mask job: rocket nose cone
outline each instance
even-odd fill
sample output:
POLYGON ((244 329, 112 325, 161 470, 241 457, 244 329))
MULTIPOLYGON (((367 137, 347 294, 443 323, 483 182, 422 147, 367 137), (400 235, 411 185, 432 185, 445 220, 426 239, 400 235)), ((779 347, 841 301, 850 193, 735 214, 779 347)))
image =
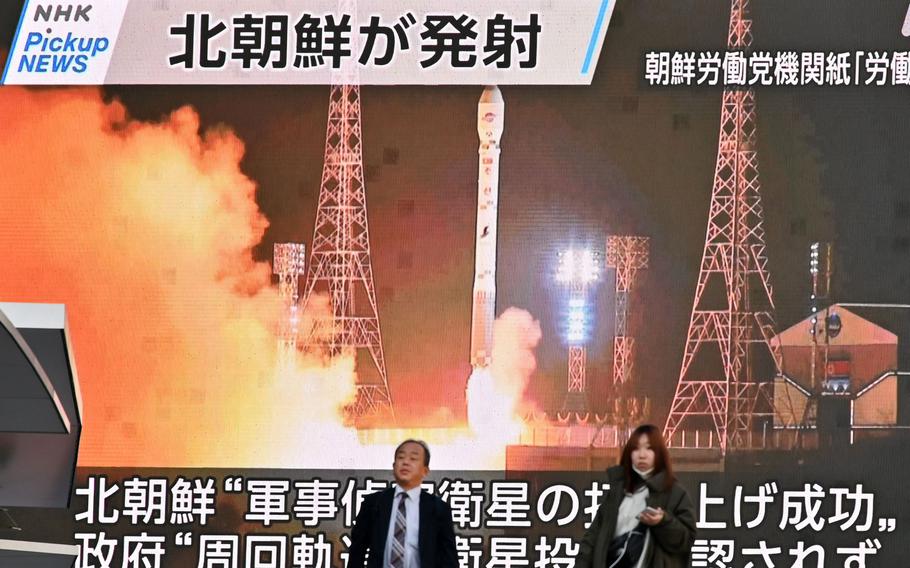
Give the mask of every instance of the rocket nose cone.
POLYGON ((504 102, 501 92, 497 86, 486 86, 479 101, 480 104, 490 104, 488 103, 501 104, 504 102))

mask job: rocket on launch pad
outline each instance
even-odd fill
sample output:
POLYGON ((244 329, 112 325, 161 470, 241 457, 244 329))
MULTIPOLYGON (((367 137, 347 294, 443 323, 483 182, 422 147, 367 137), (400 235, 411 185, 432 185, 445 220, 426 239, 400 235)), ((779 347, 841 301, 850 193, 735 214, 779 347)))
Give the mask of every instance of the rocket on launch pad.
POLYGON ((479 154, 478 196, 475 247, 475 268, 473 290, 471 341, 471 364, 474 371, 488 368, 492 361, 493 324, 495 316, 497 232, 500 141, 504 127, 504 100, 497 86, 489 86, 484 89, 478 105, 477 127, 480 143, 479 154))
POLYGON ((477 218, 475 240, 475 266, 473 290, 470 359, 472 370, 466 386, 467 419, 469 428, 476 433, 484 432, 488 436, 493 430, 501 435, 502 417, 509 409, 499 407, 497 394, 491 370, 493 359, 493 326, 495 318, 497 236, 498 197, 500 142, 504 126, 504 102, 500 90, 495 86, 488 86, 484 90, 478 104, 477 127, 480 142, 479 157, 477 218))

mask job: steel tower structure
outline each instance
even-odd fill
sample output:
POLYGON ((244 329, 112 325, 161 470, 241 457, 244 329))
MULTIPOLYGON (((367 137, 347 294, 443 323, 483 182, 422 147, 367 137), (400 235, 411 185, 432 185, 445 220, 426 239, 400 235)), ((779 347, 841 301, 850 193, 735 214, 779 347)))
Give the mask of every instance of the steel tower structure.
MULTIPOLYGON (((704 248, 678 383, 665 428, 665 437, 671 442, 677 430, 708 424, 715 435, 711 438, 724 455, 728 448, 742 445, 757 416, 772 413, 771 380, 781 370, 781 350, 772 340, 776 330, 772 289, 766 252, 757 150, 755 97, 753 89, 727 89, 723 92, 718 152, 704 248), (763 355, 774 368, 768 370, 772 376, 756 380, 755 372, 763 355), (695 359, 715 347, 713 357, 695 359)), ((732 0, 728 45, 729 50, 748 50, 752 43, 752 22, 749 16, 749 0, 732 0)))
MULTIPOLYGON (((331 319, 316 326, 307 344, 319 343, 331 356, 344 355, 356 357, 358 353, 368 353, 373 373, 363 373, 364 369, 358 366, 357 398, 349 412, 354 420, 368 414, 385 411, 392 412, 392 401, 389 389, 371 261, 362 147, 361 97, 356 62, 350 57, 343 60, 339 69, 333 71, 329 102, 324 162, 316 219, 304 295, 304 305, 308 304, 314 292, 328 293, 332 311, 331 319)), ((356 25, 356 1, 339 1, 340 17, 348 13, 356 25)), ((352 34, 351 53, 358 54, 357 35, 352 34)))
POLYGON ((648 267, 649 255, 649 238, 638 236, 609 236, 607 240, 607 265, 616 269, 615 292, 615 319, 613 373, 614 386, 628 385, 633 365, 634 337, 629 334, 627 321, 630 304, 630 297, 637 272, 648 267))
POLYGON ((589 409, 586 380, 586 346, 591 325, 590 294, 599 276, 600 268, 600 255, 590 250, 569 250, 560 254, 557 280, 568 287, 568 321, 566 338, 568 345, 567 388, 564 410, 579 415, 588 413, 589 409))

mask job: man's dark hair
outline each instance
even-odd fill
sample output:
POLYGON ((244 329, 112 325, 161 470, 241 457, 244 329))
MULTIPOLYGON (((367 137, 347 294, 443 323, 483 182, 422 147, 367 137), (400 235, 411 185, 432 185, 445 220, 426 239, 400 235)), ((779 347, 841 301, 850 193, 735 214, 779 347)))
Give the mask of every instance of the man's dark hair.
POLYGON ((425 441, 414 439, 407 439, 398 445, 395 451, 395 457, 403 446, 409 443, 413 443, 417 444, 423 448, 424 452, 424 463, 425 467, 428 467, 430 463, 430 451, 428 446, 425 441))

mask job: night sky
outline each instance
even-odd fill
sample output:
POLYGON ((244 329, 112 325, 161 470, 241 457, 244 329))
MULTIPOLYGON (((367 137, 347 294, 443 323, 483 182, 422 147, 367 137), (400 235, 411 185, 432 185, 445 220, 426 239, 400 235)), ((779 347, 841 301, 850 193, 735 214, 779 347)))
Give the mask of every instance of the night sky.
MULTIPOLYGON (((651 88, 641 81, 645 51, 724 49, 730 4, 720 0, 618 0, 592 86, 502 87, 506 105, 500 180, 497 313, 512 305, 527 310, 540 321, 543 335, 530 396, 552 407, 561 407, 567 354, 559 333, 560 290, 552 280, 556 251, 575 243, 602 248, 606 234, 639 234, 651 236, 651 268, 641 273, 631 326, 639 342, 636 369, 641 391, 655 398, 661 418, 675 389, 702 247, 716 155, 721 89, 651 88)), ((462 416, 464 382, 467 378, 477 171, 476 104, 483 87, 363 87, 364 148, 373 263, 392 396, 417 420, 440 406, 462 416)), ((781 330, 797 322, 807 314, 809 242, 835 239, 835 298, 840 301, 910 302, 910 169, 906 168, 910 121, 907 87, 758 89, 759 155, 770 261, 781 330)), ((247 144, 242 170, 258 184, 257 203, 271 224, 255 254, 269 260, 273 242, 311 242, 322 166, 328 87, 232 87, 110 86, 104 92, 123 101, 134 118, 156 121, 183 104, 197 108, 205 128, 223 123, 247 144)), ((752 2, 756 50, 910 50, 910 39, 899 35, 908 0, 881 0, 877 2, 758 0, 752 2)), ((609 271, 597 291, 597 329, 589 349, 589 378, 596 407, 605 395, 612 357, 613 271, 609 271)), ((9 45, 22 2, 4 2, 0 8, 0 45, 9 45)), ((890 316, 905 346, 910 345, 910 314, 890 316)))

